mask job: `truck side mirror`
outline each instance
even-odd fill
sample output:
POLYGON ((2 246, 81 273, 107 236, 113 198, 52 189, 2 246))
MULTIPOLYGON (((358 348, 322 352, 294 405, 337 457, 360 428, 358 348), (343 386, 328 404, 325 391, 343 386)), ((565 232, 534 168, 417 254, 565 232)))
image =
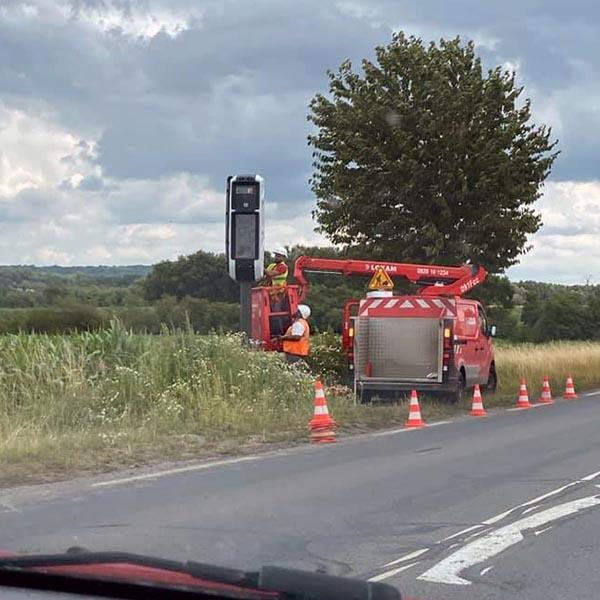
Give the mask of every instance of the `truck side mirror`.
POLYGON ((489 335, 492 337, 496 337, 497 331, 497 327, 494 325, 492 325, 489 330, 489 335))

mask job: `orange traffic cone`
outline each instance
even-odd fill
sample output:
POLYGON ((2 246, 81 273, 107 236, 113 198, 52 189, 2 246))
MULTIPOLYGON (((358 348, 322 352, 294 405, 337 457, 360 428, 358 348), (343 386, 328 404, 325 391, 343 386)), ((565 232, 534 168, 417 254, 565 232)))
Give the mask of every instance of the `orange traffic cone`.
POLYGON ((483 401, 480 390, 479 384, 476 384, 474 390, 473 394, 472 407, 470 414, 471 416, 480 417, 485 417, 487 413, 486 412, 483 405, 483 401))
POLYGON ((520 381, 520 386, 519 395, 516 407, 518 408, 527 409, 531 408, 525 380, 523 377, 520 381))
POLYGON ((569 375, 566 382, 566 387, 564 395, 563 393, 563 398, 566 399, 578 399, 578 396, 575 391, 574 384, 573 380, 571 375, 569 375))
POLYGON ((550 404, 554 402, 551 393, 548 376, 544 376, 542 392, 540 398, 539 396, 538 402, 542 404, 550 404))
POLYGON ((408 419, 405 423, 405 427, 412 428, 418 428, 425 427, 426 423, 422 420, 418 398, 416 390, 412 389, 411 394, 409 408, 409 412, 408 419))
POLYGON ((310 439, 310 443, 333 443, 337 442, 335 433, 336 423, 329 413, 322 382, 318 379, 315 383, 314 412, 313 418, 309 421, 310 439))

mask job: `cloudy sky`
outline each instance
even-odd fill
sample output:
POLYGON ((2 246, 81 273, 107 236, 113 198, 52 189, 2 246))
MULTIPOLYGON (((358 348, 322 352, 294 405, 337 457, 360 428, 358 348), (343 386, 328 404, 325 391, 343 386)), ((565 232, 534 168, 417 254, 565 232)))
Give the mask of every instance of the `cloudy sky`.
POLYGON ((327 91, 326 68, 336 68, 343 59, 371 56, 374 45, 387 43, 393 30, 401 29, 427 40, 459 35, 474 40, 488 67, 499 64, 515 69, 533 103, 534 120, 552 125, 562 150, 539 205, 545 225, 533 240, 534 250, 509 272, 512 279, 528 278, 569 283, 581 282, 590 274, 600 283, 600 11, 594 0, 419 0, 46 0, 0 0, 0 264, 114 264, 151 263, 201 249, 223 250, 223 200, 226 175, 236 172, 260 172, 268 184, 268 240, 270 244, 322 243, 309 214, 315 202, 306 183, 311 170, 306 106, 316 91, 327 91))

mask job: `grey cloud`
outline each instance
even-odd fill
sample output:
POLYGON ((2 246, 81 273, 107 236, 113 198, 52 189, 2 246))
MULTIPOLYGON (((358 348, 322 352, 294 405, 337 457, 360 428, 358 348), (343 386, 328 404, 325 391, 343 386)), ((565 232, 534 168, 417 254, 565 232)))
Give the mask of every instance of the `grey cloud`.
MULTIPOLYGON (((548 118, 560 131, 562 153, 552 174, 555 179, 589 180, 598 178, 600 114, 595 108, 600 90, 591 84, 600 74, 600 47, 595 24, 600 21, 600 7, 595 2, 546 0, 517 1, 377 0, 326 2, 318 0, 279 1, 272 0, 72 0, 68 20, 40 23, 32 19, 0 19, 0 99, 11 107, 41 115, 75 135, 98 143, 93 148, 85 141, 64 161, 75 166, 83 162, 98 167, 103 176, 88 173, 77 188, 67 179, 58 190, 28 190, 20 193, 21 208, 0 204, 0 220, 30 219, 32 211, 57 216, 61 211, 98 210, 107 223, 167 222, 220 224, 222 204, 212 208, 191 202, 195 208, 183 210, 184 203, 172 205, 156 194, 151 183, 134 186, 132 181, 156 182, 164 196, 169 192, 159 184, 184 172, 202 178, 205 188, 222 192, 227 174, 237 171, 255 171, 265 175, 269 199, 277 204, 278 217, 287 219, 310 211, 312 200, 307 183, 311 168, 310 149, 306 147, 308 101, 317 92, 327 92, 326 69, 334 69, 349 56, 358 67, 361 57, 372 57, 374 45, 387 43, 395 26, 428 39, 447 36, 475 37, 486 65, 492 66, 510 61, 518 63, 527 96, 533 96, 534 119, 548 118), (175 36, 163 32, 145 41, 126 34, 124 27, 105 32, 93 29, 84 19, 90 9, 117 7, 125 18, 140 10, 177 11, 188 16, 188 28, 175 36), (56 204, 44 210, 44 202, 56 204)), ((2 0, 2 7, 18 7, 20 0, 2 0)))
POLYGON ((106 187, 102 178, 95 175, 91 175, 84 178, 78 186, 80 190, 85 191, 99 191, 106 188, 106 187))
MULTIPOLYGON (((308 0, 292 3, 269 0, 195 3, 164 1, 163 8, 198 8, 202 15, 191 23, 191 27, 173 38, 163 32, 144 44, 117 32, 94 36, 75 19, 41 32, 28 25, 0 30, 0 66, 0 89, 14 98, 23 96, 45 98, 53 107, 61 121, 101 131, 100 162, 110 177, 157 177, 180 171, 206 174, 214 185, 221 185, 226 175, 237 168, 273 172, 272 184, 280 197, 308 196, 306 181, 310 168, 310 154, 305 144, 307 103, 315 92, 327 90, 326 68, 335 68, 348 55, 358 64, 361 57, 370 56, 375 45, 387 43, 392 27, 403 27, 409 32, 479 35, 497 40, 495 46, 480 49, 490 66, 506 60, 521 61, 527 91, 537 89, 541 105, 547 92, 576 83, 582 60, 591 75, 599 70, 599 42, 591 23, 599 11, 592 2, 570 2, 568 11, 562 2, 481 2, 473 0, 459 4, 436 0, 421 3, 380 0, 363 4, 378 17, 360 16, 335 4, 308 0)), ((560 138, 571 159, 562 158, 557 167, 557 176, 586 178, 598 176, 589 153, 597 142, 581 153, 576 137, 581 127, 564 131, 560 138)), ((82 1, 73 3, 74 15, 88 7, 117 6, 126 14, 134 6, 150 6, 150 3, 82 1)), ((559 109, 567 114, 570 107, 560 104, 559 109)))

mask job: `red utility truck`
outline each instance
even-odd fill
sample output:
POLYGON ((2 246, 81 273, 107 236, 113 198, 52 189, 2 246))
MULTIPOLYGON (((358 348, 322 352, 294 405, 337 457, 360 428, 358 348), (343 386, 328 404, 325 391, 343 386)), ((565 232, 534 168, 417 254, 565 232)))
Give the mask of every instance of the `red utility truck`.
POLYGON ((415 389, 422 392, 444 394, 455 400, 461 399, 466 388, 479 384, 495 391, 497 381, 492 338, 496 327, 490 326, 483 306, 476 300, 463 299, 462 295, 483 281, 487 274, 483 268, 470 265, 455 267, 358 260, 326 259, 302 256, 295 262, 294 277, 298 284, 286 286, 284 302, 278 302, 277 312, 272 311, 271 288, 261 287, 252 289, 252 338, 265 350, 281 350, 276 336, 284 332, 308 290, 307 272, 370 276, 384 273, 391 277, 401 277, 419 286, 418 294, 394 296, 391 290, 377 290, 368 292, 365 298, 348 300, 343 309, 342 343, 347 355, 349 372, 353 374, 354 389, 362 401, 369 401, 374 397, 402 393, 415 389))

